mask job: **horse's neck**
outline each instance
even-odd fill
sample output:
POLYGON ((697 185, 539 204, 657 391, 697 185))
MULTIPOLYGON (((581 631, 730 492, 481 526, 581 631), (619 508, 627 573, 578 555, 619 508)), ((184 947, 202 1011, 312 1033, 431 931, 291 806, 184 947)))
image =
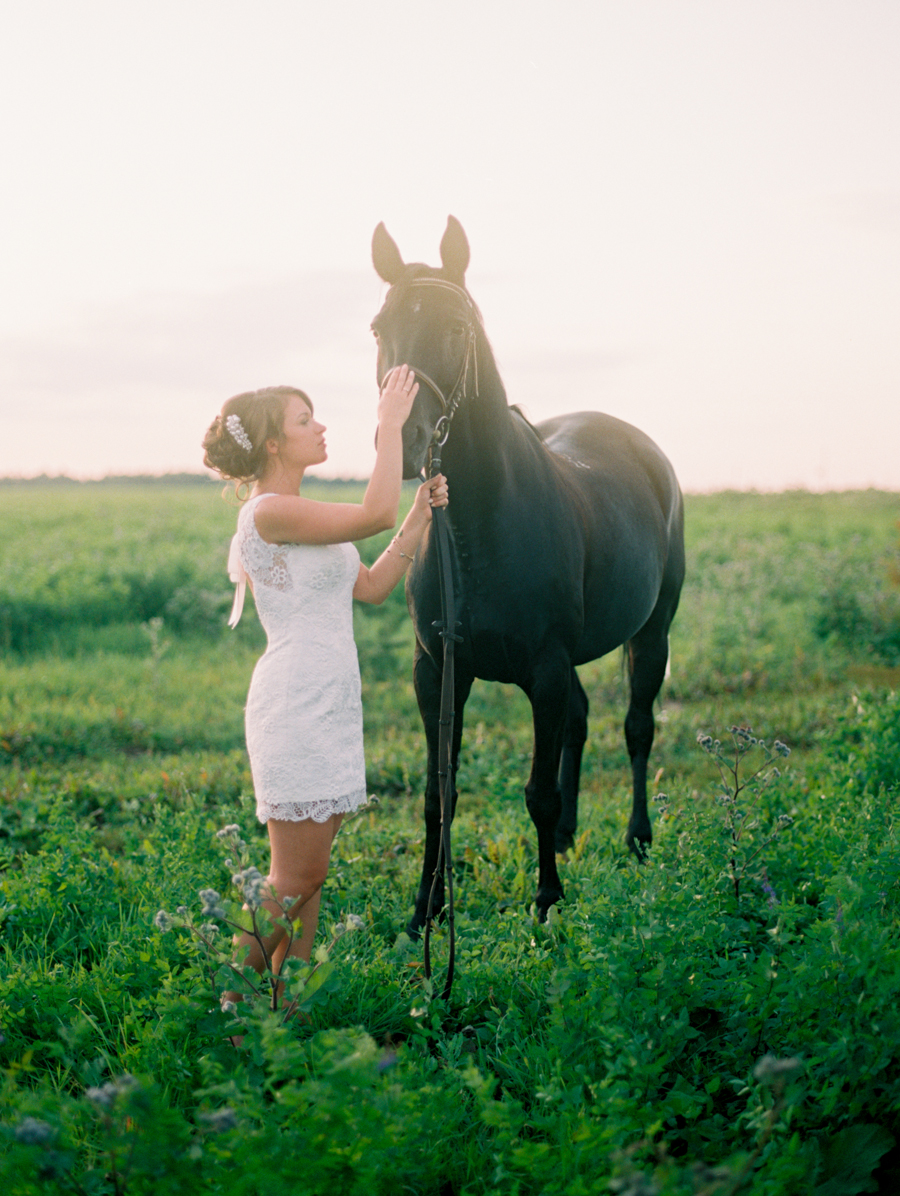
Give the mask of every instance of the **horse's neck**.
POLYGON ((533 470, 532 454, 528 448, 535 435, 518 414, 508 406, 502 384, 488 388, 481 382, 479 397, 471 396, 459 409, 451 425, 442 466, 450 487, 451 521, 454 525, 482 526, 488 523, 500 497, 519 481, 524 481, 533 470))

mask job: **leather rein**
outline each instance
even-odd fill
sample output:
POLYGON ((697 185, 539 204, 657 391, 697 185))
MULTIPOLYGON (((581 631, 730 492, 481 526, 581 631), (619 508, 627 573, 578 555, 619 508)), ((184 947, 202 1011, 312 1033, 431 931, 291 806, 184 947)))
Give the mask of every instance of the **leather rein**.
MULTIPOLYGON (((432 511, 432 528, 435 537, 442 618, 434 624, 444 642, 438 741, 438 773, 441 819, 439 850, 428 901, 424 937, 424 970, 426 982, 432 981, 430 940, 435 893, 439 876, 446 870, 449 952, 446 978, 442 994, 444 1000, 448 999, 453 982, 455 961, 455 918, 451 842, 453 776, 452 771, 452 751, 455 714, 455 643, 461 640, 457 626, 449 537, 444 507, 432 511)), ((426 384, 440 401, 442 412, 433 431, 428 452, 428 477, 432 478, 440 474, 441 450, 448 438, 451 422, 461 401, 466 395, 470 369, 474 379, 473 397, 478 397, 476 341, 477 327, 481 321, 474 303, 463 288, 444 279, 419 278, 408 281, 405 286, 431 286, 448 290, 463 298, 467 306, 466 329, 466 348, 456 381, 448 396, 422 369, 411 366, 417 380, 426 384)))

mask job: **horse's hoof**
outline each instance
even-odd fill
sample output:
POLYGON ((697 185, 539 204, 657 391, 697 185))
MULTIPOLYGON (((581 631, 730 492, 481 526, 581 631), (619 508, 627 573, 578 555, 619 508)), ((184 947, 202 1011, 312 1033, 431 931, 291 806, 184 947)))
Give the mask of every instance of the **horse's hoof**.
POLYGON ((553 902, 546 907, 535 903, 534 907, 538 923, 546 925, 555 923, 559 917, 558 902, 553 902))
POLYGON ((629 849, 640 864, 646 862, 652 842, 652 838, 642 838, 627 836, 626 842, 629 849))
POLYGON ((555 905, 562 903, 565 899, 564 892, 561 887, 546 891, 539 891, 536 895, 534 905, 537 915, 538 921, 542 923, 547 921, 547 915, 550 908, 555 905))

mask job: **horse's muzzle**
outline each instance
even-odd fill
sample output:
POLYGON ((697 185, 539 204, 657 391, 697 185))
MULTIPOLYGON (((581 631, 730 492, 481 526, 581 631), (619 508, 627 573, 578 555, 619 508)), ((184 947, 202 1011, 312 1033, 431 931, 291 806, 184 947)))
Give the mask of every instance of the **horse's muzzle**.
POLYGON ((403 478, 408 479, 419 477, 426 463, 427 450, 430 438, 427 428, 419 420, 414 423, 408 420, 403 430, 403 478))

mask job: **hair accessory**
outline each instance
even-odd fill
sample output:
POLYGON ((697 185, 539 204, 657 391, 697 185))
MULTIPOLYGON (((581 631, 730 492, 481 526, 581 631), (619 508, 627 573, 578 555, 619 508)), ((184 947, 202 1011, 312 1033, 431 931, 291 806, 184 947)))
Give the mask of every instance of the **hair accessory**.
POLYGON ((242 424, 240 417, 236 414, 231 414, 226 417, 225 424, 227 430, 236 443, 243 449, 248 452, 253 451, 253 445, 242 424))

